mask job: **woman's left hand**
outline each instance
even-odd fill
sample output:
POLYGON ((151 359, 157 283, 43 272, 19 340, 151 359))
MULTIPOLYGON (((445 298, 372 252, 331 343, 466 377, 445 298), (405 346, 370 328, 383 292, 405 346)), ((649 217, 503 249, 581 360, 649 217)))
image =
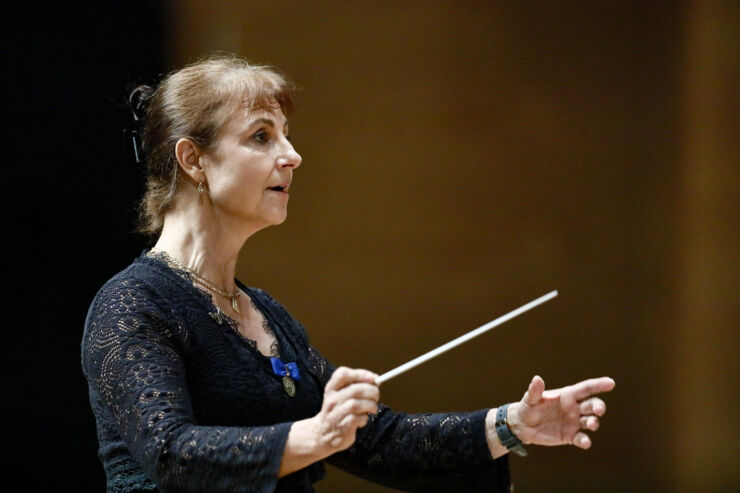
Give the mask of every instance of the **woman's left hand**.
POLYGON ((513 432, 523 443, 550 446, 570 444, 583 449, 588 449, 592 443, 585 431, 596 431, 599 427, 601 418, 606 412, 605 401, 593 395, 613 390, 616 381, 608 377, 595 378, 557 389, 545 391, 544 379, 535 375, 520 402, 513 403, 509 406, 507 420, 513 432))

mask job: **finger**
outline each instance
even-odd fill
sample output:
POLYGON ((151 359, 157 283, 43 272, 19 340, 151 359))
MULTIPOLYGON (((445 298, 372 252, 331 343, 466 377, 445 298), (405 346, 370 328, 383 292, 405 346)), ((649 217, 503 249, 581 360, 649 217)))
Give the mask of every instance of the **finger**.
POLYGON ((587 379, 572 386, 572 391, 576 399, 580 401, 592 395, 604 392, 611 391, 615 385, 615 381, 608 377, 600 377, 602 378, 587 379))
POLYGON ((330 414, 329 419, 334 422, 342 422, 347 415, 367 415, 377 412, 377 403, 371 400, 359 399, 349 399, 334 408, 330 414))
POLYGON ((606 404, 602 399, 595 397, 582 401, 579 405, 579 410, 582 415, 590 415, 603 416, 606 411, 606 404))
POLYGON ((579 420, 579 427, 584 430, 597 431, 600 425, 599 419, 595 416, 591 415, 589 416, 582 416, 579 420))
POLYGON ((369 412, 361 413, 363 412, 357 414, 349 412, 350 413, 340 414, 334 418, 336 423, 336 430, 343 435, 354 430, 356 427, 364 427, 367 423, 369 419, 369 412))
POLYGON ((575 446, 584 450, 590 448, 592 443, 590 438, 586 434, 582 432, 578 432, 574 437, 572 443, 575 446))
POLYGON ((353 399, 365 399, 373 401, 377 403, 379 398, 379 389, 376 385, 365 383, 353 383, 339 390, 330 390, 325 391, 325 397, 322 406, 328 413, 348 400, 353 399))
POLYGON ((366 399, 378 402, 380 393, 377 385, 365 383, 353 383, 336 392, 332 397, 336 402, 340 402, 355 398, 356 399, 366 399))
POLYGON ((545 387, 544 381, 539 375, 534 376, 529 385, 528 390, 524 393, 523 401, 527 404, 531 406, 535 405, 541 400, 545 387))
POLYGON ((375 383, 375 380, 379 377, 375 373, 362 369, 353 369, 345 367, 340 367, 335 370, 326 386, 326 390, 339 390, 352 383, 358 382, 375 383))
POLYGON ((357 415, 353 415, 351 414, 344 417, 340 424, 340 429, 345 431, 345 433, 351 430, 353 431, 357 428, 363 428, 367 423, 369 418, 367 414, 357 415))

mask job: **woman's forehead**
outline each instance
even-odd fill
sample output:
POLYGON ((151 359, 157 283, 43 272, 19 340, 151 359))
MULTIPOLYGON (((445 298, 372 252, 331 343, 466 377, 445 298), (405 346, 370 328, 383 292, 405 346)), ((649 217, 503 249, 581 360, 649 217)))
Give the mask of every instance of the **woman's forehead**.
POLYGON ((253 108, 250 108, 245 107, 236 113, 234 120, 238 121, 240 126, 250 126, 257 122, 270 122, 277 127, 283 127, 287 125, 287 119, 279 105, 275 104, 274 106, 253 108))

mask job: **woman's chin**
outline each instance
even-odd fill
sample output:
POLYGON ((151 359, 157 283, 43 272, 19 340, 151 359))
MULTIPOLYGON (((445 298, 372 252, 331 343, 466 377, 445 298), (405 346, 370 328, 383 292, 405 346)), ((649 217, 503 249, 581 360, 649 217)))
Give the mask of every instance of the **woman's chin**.
POLYGON ((273 214, 256 216, 252 215, 248 216, 243 216, 238 219, 240 226, 236 227, 245 227, 253 233, 264 229, 271 226, 276 226, 282 224, 287 218, 287 213, 279 213, 277 212, 273 214))
POLYGON ((271 226, 276 226, 281 224, 284 223, 287 218, 287 211, 281 211, 283 212, 278 212, 272 215, 271 216, 268 221, 268 225, 271 226))

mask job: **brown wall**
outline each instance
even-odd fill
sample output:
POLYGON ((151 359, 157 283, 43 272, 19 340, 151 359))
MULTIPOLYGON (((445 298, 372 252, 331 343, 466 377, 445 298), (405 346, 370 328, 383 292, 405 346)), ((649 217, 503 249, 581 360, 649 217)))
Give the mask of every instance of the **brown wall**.
POLYGON ((740 273, 740 222, 739 218, 740 154, 740 3, 725 1, 704 2, 696 0, 691 3, 686 20, 687 34, 683 99, 684 107, 680 201, 680 231, 676 248, 679 296, 674 312, 678 315, 674 389, 677 423, 697 423, 686 428, 679 434, 675 452, 678 483, 683 491, 702 491, 707 485, 740 486, 739 460, 740 454, 740 400, 737 396, 740 354, 738 348, 740 273), (709 419, 696 420, 698 408, 709 411, 709 419))
MULTIPOLYGON (((720 491, 740 485, 738 457, 738 256, 738 159, 739 15, 732 1, 714 0, 689 3, 641 2, 466 2, 198 2, 173 2, 169 11, 171 67, 216 49, 284 69, 302 88, 300 112, 291 118, 291 129, 304 161, 295 178, 287 223, 251 238, 241 254, 240 279, 273 293, 308 327, 313 343, 335 363, 383 372, 550 290, 559 289, 560 297, 474 341, 382 386, 382 401, 407 412, 471 410, 519 399, 532 375, 540 374, 551 387, 593 376, 611 375, 618 386, 608 398, 609 412, 591 450, 534 448, 526 459, 511 458, 516 491, 720 491)), ((317 491, 385 491, 332 468, 317 491)))

